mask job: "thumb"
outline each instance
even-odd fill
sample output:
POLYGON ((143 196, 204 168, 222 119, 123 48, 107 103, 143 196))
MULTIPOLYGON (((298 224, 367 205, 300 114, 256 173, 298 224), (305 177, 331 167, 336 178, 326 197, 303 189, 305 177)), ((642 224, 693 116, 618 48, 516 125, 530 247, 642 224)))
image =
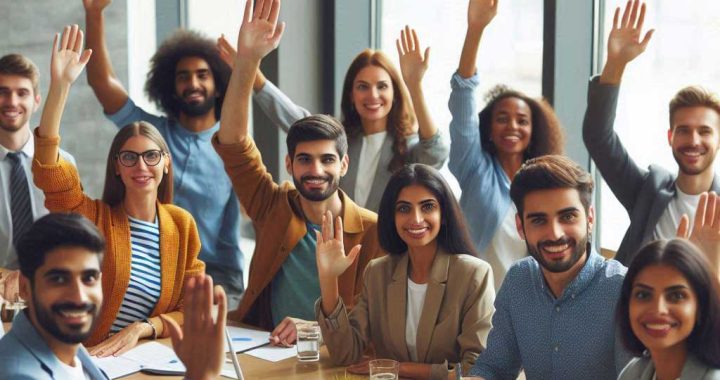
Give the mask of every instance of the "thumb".
POLYGON ((183 340, 183 334, 178 324, 173 320, 161 314, 159 317, 161 318, 169 332, 171 338, 173 349, 176 353, 179 353, 180 346, 183 340))
POLYGON ((429 62, 430 51, 430 47, 427 47, 424 53, 424 60, 423 60, 426 66, 429 62))
POLYGON ((347 257, 350 263, 352 263, 355 261, 359 254, 362 247, 361 245, 356 245, 356 246, 352 248, 347 257))
POLYGON ((90 57, 92 56, 93 50, 91 49, 86 49, 81 55, 79 60, 80 64, 85 65, 89 62, 90 57))
POLYGON ((689 218, 687 214, 683 214, 680 221, 677 231, 676 236, 679 238, 688 239, 689 237, 689 218))

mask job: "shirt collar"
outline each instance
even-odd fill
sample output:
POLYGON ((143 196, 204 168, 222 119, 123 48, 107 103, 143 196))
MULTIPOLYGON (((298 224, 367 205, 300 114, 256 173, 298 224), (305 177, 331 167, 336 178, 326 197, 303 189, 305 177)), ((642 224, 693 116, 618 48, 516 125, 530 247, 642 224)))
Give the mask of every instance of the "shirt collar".
MULTIPOLYGON (((28 157, 28 158, 32 158, 34 155, 34 140, 33 133, 31 132, 28 139, 22 148, 18 152, 22 153, 28 157)), ((0 160, 3 160, 7 158, 7 154, 13 152, 0 144, 0 160)))
MULTIPOLYGON (((569 298, 573 299, 590 285, 596 274, 602 269, 605 259, 601 256, 593 249, 591 249, 589 257, 581 270, 578 274, 568 285, 563 291, 562 296, 554 300, 557 302, 561 302, 569 298)), ((540 264, 535 260, 533 259, 537 268, 536 272, 539 276, 540 287, 550 294, 550 290, 545 281, 540 264)))
POLYGON ((185 128, 176 120, 174 120, 175 127, 178 132, 177 133, 185 137, 195 137, 200 140, 209 142, 216 131, 217 132, 219 130, 220 122, 219 120, 210 128, 206 130, 198 132, 194 132, 189 130, 185 128))

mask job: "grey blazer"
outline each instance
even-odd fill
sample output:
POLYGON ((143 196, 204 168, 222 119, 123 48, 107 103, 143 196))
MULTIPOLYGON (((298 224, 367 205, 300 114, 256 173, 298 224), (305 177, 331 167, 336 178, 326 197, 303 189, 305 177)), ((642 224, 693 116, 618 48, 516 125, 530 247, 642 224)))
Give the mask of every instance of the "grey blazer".
MULTIPOLYGON (((702 363, 693 355, 689 355, 687 358, 680 376, 679 380, 720 380, 720 369, 710 367, 702 363)), ((629 362, 619 375, 618 380, 652 380, 655 373, 655 367, 652 359, 648 356, 644 356, 639 358, 635 358, 629 362)))
MULTIPOLYGON (((348 153, 350 164, 347 174, 340 180, 340 186, 351 199, 355 199, 354 191, 358 181, 372 179, 373 183, 365 205, 361 206, 374 212, 378 211, 381 198, 385 188, 392 174, 388 167, 393 157, 392 146, 392 137, 388 135, 383 142, 377 168, 375 173, 358 173, 358 166, 362 144, 362 135, 348 136, 348 153)), ((295 104, 271 82, 267 81, 264 87, 253 96, 259 106, 275 125, 287 132, 294 121, 310 115, 309 111, 295 104)), ((426 140, 421 140, 417 134, 410 135, 407 139, 408 150, 407 163, 420 163, 432 166, 439 169, 448 157, 450 148, 448 138, 439 130, 436 135, 426 140)))
MULTIPOLYGON (((627 211, 630 219, 630 225, 614 258, 628 267, 635 254, 645 243, 653 240, 653 233, 658 221, 675 195, 677 175, 655 165, 651 165, 647 170, 639 167, 629 155, 613 128, 619 90, 619 86, 599 84, 599 77, 593 77, 590 82, 588 90, 588 104, 583 124, 583 137, 585 145, 602 176, 615 196, 627 211)), ((720 185, 714 177, 710 190, 720 193, 720 185)))
MULTIPOLYGON (((59 360, 31 323, 25 312, 21 312, 14 318, 11 330, 0 340, 0 379, 28 379, 64 379, 65 372, 62 368, 59 360)), ((76 354, 86 374, 93 380, 104 380, 109 378, 92 361, 86 350, 81 344, 76 354)))
MULTIPOLYGON (((417 353, 419 362, 432 364, 431 379, 448 379, 447 363, 461 362, 465 371, 471 368, 480 352, 485 348, 493 314, 495 293, 490 265, 479 259, 465 254, 448 254, 439 249, 433 262, 423 307, 416 336, 417 353)), ((316 315, 332 360, 337 364, 347 365, 358 361, 368 346, 373 345, 377 358, 389 358, 404 362, 411 362, 406 342, 406 317, 409 255, 388 255, 371 261, 366 268, 362 292, 353 309, 348 314, 341 299, 335 310, 326 317, 321 310, 321 299, 316 304, 316 315)))

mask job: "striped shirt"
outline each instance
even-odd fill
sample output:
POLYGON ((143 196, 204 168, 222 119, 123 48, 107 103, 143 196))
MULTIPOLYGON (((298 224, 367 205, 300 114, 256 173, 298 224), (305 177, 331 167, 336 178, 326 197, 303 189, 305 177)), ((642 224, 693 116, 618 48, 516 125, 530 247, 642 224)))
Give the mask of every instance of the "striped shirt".
POLYGON ((159 230, 158 221, 151 223, 128 217, 131 231, 131 270, 129 284, 117 316, 111 328, 111 335, 117 332, 136 321, 141 321, 149 317, 160 296, 161 288, 161 278, 159 230))

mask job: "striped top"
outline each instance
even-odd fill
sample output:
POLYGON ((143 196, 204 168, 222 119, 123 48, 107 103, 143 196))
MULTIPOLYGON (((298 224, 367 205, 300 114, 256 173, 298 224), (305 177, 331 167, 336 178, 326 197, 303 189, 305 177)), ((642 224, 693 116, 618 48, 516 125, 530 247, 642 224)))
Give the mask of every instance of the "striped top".
POLYGON ((160 296, 161 288, 160 244, 159 225, 156 218, 155 223, 149 223, 128 216, 130 226, 132 255, 131 260, 131 268, 129 284, 116 318, 111 327, 111 335, 117 332, 136 321, 141 321, 150 316, 160 296))

